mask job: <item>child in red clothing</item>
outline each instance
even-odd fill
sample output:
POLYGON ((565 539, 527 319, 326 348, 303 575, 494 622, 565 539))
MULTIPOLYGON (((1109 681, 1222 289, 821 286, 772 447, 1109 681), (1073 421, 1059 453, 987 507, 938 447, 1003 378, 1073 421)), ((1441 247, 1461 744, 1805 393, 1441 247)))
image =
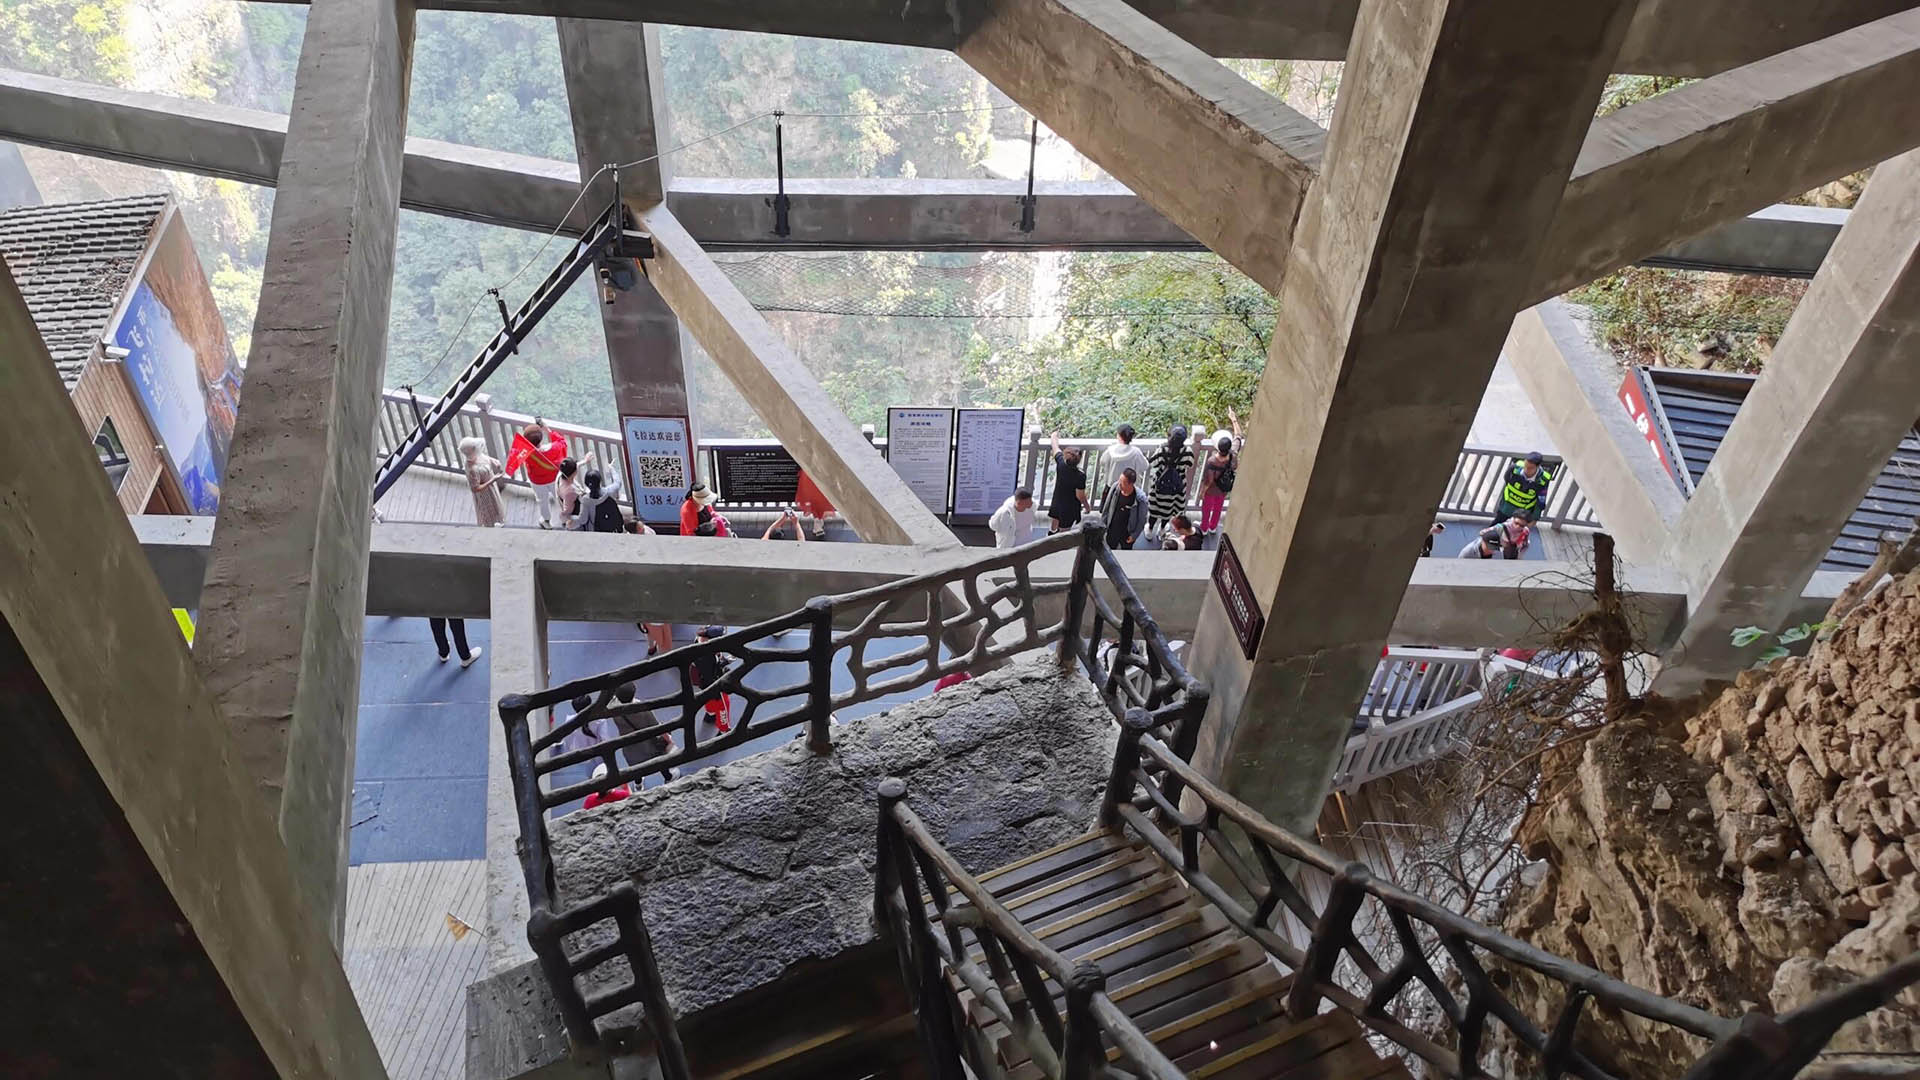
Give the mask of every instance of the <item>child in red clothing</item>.
MULTIPOLYGON (((691 660, 688 667, 692 685, 697 692, 718 682, 730 668, 722 652, 699 654, 691 660)), ((730 696, 722 692, 702 706, 712 719, 719 734, 730 732, 730 696)), ((725 629, 717 625, 704 627, 696 634, 696 644, 708 642, 722 635, 725 629)))

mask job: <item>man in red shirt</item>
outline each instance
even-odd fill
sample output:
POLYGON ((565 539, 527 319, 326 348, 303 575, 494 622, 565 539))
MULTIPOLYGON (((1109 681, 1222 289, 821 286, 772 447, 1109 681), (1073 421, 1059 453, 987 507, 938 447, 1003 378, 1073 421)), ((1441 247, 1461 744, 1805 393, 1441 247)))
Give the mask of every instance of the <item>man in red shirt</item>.
POLYGON ((535 492, 541 528, 551 528, 556 506, 556 483, 561 462, 568 457, 568 446, 564 435, 550 430, 542 419, 537 419, 514 437, 506 462, 506 472, 509 477, 522 470, 535 492))

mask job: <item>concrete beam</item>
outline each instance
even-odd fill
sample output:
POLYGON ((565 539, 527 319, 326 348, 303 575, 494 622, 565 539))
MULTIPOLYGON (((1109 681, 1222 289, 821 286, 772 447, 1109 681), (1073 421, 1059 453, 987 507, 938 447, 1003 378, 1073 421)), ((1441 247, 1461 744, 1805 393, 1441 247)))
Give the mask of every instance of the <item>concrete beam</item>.
MULTIPOLYGON (((965 33, 964 7, 947 0, 836 0, 832 3, 795 4, 790 0, 426 0, 424 8, 637 21, 951 49, 965 33)), ((1906 0, 1853 0, 1812 3, 1798 0, 1643 0, 1618 60, 1620 71, 1658 74, 1707 75, 1800 45, 1899 9, 1906 0)), ((1214 56, 1338 60, 1346 56, 1358 0, 1299 0, 1280 5, 1263 0, 1127 0, 1132 6, 1214 56)))
MULTIPOLYGON (((1205 250, 1202 245, 1122 184, 1113 181, 1039 182, 1035 231, 1018 231, 1020 180, 788 179, 791 235, 776 237, 769 198, 774 179, 672 178, 668 181, 667 206, 706 250, 1205 250)), ((0 138, 143 165, 270 185, 275 184, 286 119, 281 115, 0 70, 0 138)), ((417 138, 407 139, 400 203, 407 209, 546 233, 566 214, 578 194, 579 172, 574 164, 417 138)), ((1775 205, 1643 259, 1651 265, 1811 277, 1844 220, 1845 211, 1775 205)), ((575 213, 574 229, 596 210, 575 213)))
MULTIPOLYGON (((556 22, 581 177, 591 177, 602 167, 653 157, 672 144, 660 79, 658 29, 644 24, 561 19, 556 22)), ((698 443, 682 347, 682 329, 673 311, 651 282, 642 277, 628 291, 612 293, 612 302, 599 305, 607 346, 617 416, 674 417, 685 421, 694 444, 698 443)), ((657 158, 619 171, 620 195, 635 215, 665 198, 669 163, 657 158)), ((600 193, 585 200, 585 213, 594 213, 612 197, 613 177, 605 176, 596 183, 600 193)), ((613 463, 624 476, 629 470, 625 463, 613 463)), ((641 515, 659 522, 663 515, 650 513, 641 515)))
POLYGON ((1918 7, 1628 106, 1593 123, 1541 257, 1529 303, 1540 302, 1768 205, 1920 146, 1920 18, 1918 7))
MULTIPOLYGON (((741 624, 797 611, 810 597, 855 591, 986 554, 969 547, 932 554, 886 545, 717 543, 707 539, 534 533, 450 525, 382 524, 374 526, 366 611, 373 616, 489 618, 497 578, 488 567, 530 559, 546 619, 625 622, 662 617, 741 624)), ((1535 624, 1530 612, 1554 612, 1579 602, 1578 565, 1425 559, 1417 562, 1390 639, 1405 644, 1496 646, 1527 643, 1535 624)), ((1121 552, 1122 564, 1158 623, 1174 637, 1192 638, 1209 585, 1213 553, 1121 552)), ((170 606, 195 607, 210 532, 209 519, 141 515, 130 520, 170 606)), ((1656 642, 1685 607, 1684 583, 1677 571, 1652 563, 1623 570, 1622 586, 1649 598, 1648 632, 1656 642)), ((1031 574, 1036 581, 1065 581, 1071 574, 1070 554, 1037 561, 1031 574)), ((1808 596, 1831 600, 1848 575, 1837 574, 1831 587, 1809 586, 1808 596)))
POLYGON ((1630 18, 1632 0, 1560 6, 1548 17, 1530 0, 1364 0, 1343 79, 1368 92, 1343 95, 1321 176, 1302 216, 1278 300, 1279 318, 1247 441, 1264 452, 1246 455, 1227 530, 1267 625, 1249 661, 1218 597, 1208 596, 1190 651, 1190 667, 1213 687, 1213 702, 1194 762, 1283 827, 1305 828, 1317 817, 1352 718, 1389 635, 1432 514, 1484 392, 1630 18))
POLYGON ((985 17, 958 47, 958 56, 1195 238, 1269 290, 1278 291, 1305 193, 1318 171, 1326 133, 1311 121, 1119 0, 988 0, 985 17))
POLYGON ((1663 693, 1689 693, 1710 679, 1729 678, 1751 662, 1751 649, 1734 649, 1728 638, 1737 626, 1781 627, 1790 606, 1919 414, 1920 410, 1920 152, 1916 150, 1879 166, 1828 260, 1793 315, 1764 372, 1747 397, 1676 528, 1672 558, 1686 575, 1693 615, 1656 685, 1663 693))
MULTIPOLYGON (((979 549, 956 549, 934 558, 905 547, 871 544, 716 542, 706 538, 487 530, 469 526, 383 523, 373 527, 365 605, 369 616, 489 618, 490 566, 498 560, 535 559, 546 616, 558 620, 629 622, 669 617, 682 621, 756 622, 795 611, 811 597, 854 591, 932 569, 944 559, 983 554, 979 549)), ((130 519, 170 607, 198 608, 212 519, 151 515, 130 519)))
POLYGON ((164 1075, 357 1080, 386 1075, 327 932, 332 918, 310 906, 251 777, 234 757, 228 727, 195 666, 78 421, 10 273, 0 268, 0 397, 23 412, 0 431, 0 454, 36 464, 0 476, 0 622, 0 714, 6 717, 9 773, 0 793, 0 941, 7 969, 0 1072, 10 1076, 164 1075))
POLYGON ((1616 541, 1621 559, 1649 564, 1665 558, 1671 529, 1686 507, 1686 497, 1616 396, 1624 374, 1615 358, 1594 345, 1565 303, 1552 300, 1522 312, 1513 322, 1503 352, 1554 442, 1568 461, 1578 462, 1581 489, 1616 541))
POLYGON ((322 0, 312 6, 301 56, 242 400, 225 473, 196 634, 196 658, 232 729, 233 748, 275 810, 300 887, 333 926, 336 942, 344 927, 346 864, 371 505, 372 443, 384 365, 413 31, 412 0, 322 0))
POLYGON ((866 441, 815 378, 664 206, 656 206, 641 215, 642 226, 653 236, 659 256, 646 264, 649 277, 713 360, 863 539, 871 542, 948 548, 959 543, 866 441))

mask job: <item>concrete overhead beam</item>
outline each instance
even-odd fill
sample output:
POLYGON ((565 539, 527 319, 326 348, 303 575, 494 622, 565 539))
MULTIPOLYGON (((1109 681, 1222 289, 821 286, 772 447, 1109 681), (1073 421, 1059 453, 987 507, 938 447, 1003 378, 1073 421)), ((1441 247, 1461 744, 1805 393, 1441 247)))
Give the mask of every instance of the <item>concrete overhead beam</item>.
POLYGON ((1326 134, 1319 126, 1119 0, 987 0, 986 15, 956 50, 962 59, 1195 238, 1270 291, 1278 291, 1306 190, 1318 172, 1326 134))
MULTIPOLYGON (((947 0, 839 0, 801 4, 790 0, 428 0, 422 8, 623 20, 953 49, 965 32, 964 7, 947 0)), ((1643 0, 1617 64, 1622 72, 1705 76, 1815 40, 1902 8, 1907 0, 1643 0)), ((1134 7, 1209 54, 1226 57, 1344 60, 1358 5, 1357 0, 1295 0, 1280 5, 1267 0, 1127 0, 1134 7)))
POLYGON ((1593 122, 1542 254, 1529 303, 1538 303, 1766 206, 1920 146, 1920 8, 1914 8, 1629 106, 1593 122))
POLYGON ((242 399, 225 469, 196 634, 195 657, 231 728, 233 753, 255 776, 278 819, 301 888, 339 936, 344 930, 348 839, 370 522, 374 431, 385 359, 414 24, 413 0, 323 0, 312 6, 299 64, 242 399))
POLYGON ((1553 441, 1567 460, 1579 462, 1581 490, 1617 541, 1620 557, 1628 561, 1650 563, 1666 557, 1671 528, 1685 509, 1686 497, 1616 396, 1624 374, 1616 358, 1595 346, 1566 303, 1550 300, 1515 317, 1503 351, 1553 441))
POLYGON ((1881 164, 1828 261, 1797 308, 1761 377, 1745 400, 1675 529, 1672 557, 1686 575, 1695 613, 1659 681, 1663 693, 1690 692, 1710 679, 1729 678, 1751 662, 1750 651, 1733 647, 1728 638, 1740 625, 1779 629, 1789 608, 1920 413, 1920 185, 1920 150, 1881 164))
MULTIPOLYGON (((1035 232, 1020 233, 1018 200, 1026 186, 1018 180, 788 179, 791 235, 775 236, 771 178, 725 179, 674 177, 668 183, 667 206, 706 250, 1204 250, 1204 246, 1119 182, 1039 182, 1035 232)), ((0 138, 137 164, 268 185, 276 184, 286 119, 281 115, 0 70, 0 138)), ((578 194, 579 171, 575 164, 418 138, 407 139, 400 202, 407 209, 545 233, 566 213, 578 194)), ((1847 212, 1775 205, 1644 259, 1653 265, 1811 277, 1847 212)), ((576 230, 597 208, 576 211, 572 223, 576 230)))
POLYGON ((648 277, 724 374, 861 537, 870 542, 942 548, 959 545, 949 529, 936 518, 865 439, 811 373, 663 204, 641 214, 641 225, 654 239, 658 257, 645 263, 648 277))
MULTIPOLYGON (((366 614, 373 616, 489 618, 489 567, 500 560, 531 559, 542 579, 543 609, 550 619, 629 622, 671 617, 678 621, 761 620, 798 610, 810 597, 854 591, 929 570, 940 563, 910 548, 878 544, 717 542, 710 538, 477 529, 471 526, 383 523, 372 528, 366 614)), ((130 519, 170 607, 197 608, 212 525, 209 518, 148 515, 130 519)))

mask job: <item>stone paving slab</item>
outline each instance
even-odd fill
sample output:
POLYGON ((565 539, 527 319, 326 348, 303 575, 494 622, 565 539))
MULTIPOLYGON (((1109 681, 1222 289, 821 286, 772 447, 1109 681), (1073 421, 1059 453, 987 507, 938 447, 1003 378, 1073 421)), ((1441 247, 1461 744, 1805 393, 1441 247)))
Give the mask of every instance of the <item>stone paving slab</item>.
MULTIPOLYGON (((682 1018, 776 981, 797 963, 832 957, 877 939, 871 913, 878 782, 891 774, 907 780, 909 804, 969 870, 985 871, 1082 834, 1093 826, 1116 739, 1111 715, 1079 670, 1061 672, 1050 655, 1034 655, 998 671, 881 714, 834 727, 834 753, 816 757, 800 741, 637 794, 628 800, 564 817, 550 827, 561 902, 582 901, 625 879, 635 882, 675 1010, 682 1018)), ((611 938, 609 923, 576 935, 575 947, 589 948, 611 938)), ((591 973, 609 986, 626 983, 625 962, 591 973)))

